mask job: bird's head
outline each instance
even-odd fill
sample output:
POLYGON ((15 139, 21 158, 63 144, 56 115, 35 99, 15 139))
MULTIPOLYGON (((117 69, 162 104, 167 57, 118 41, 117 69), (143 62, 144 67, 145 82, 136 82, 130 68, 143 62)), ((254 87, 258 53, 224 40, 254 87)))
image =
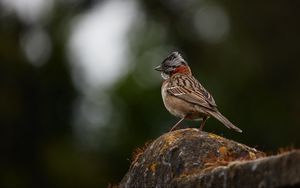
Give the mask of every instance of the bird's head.
POLYGON ((173 52, 168 56, 167 56, 159 66, 155 67, 155 70, 160 71, 163 78, 166 79, 167 79, 174 74, 177 73, 191 74, 191 71, 187 63, 178 52, 173 52))

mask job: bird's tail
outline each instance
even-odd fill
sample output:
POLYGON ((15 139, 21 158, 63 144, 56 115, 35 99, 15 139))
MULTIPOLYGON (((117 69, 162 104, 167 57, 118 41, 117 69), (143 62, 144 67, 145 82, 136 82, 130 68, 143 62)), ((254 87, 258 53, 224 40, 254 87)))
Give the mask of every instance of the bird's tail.
POLYGON ((210 110, 206 112, 210 113, 209 114, 218 120, 226 126, 227 128, 232 129, 236 131, 241 133, 243 131, 234 125, 224 116, 218 111, 212 111, 210 110))

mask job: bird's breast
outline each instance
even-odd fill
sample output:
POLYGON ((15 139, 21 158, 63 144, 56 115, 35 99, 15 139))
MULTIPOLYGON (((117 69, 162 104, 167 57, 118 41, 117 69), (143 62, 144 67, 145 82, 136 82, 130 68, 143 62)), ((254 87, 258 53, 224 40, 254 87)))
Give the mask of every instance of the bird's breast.
POLYGON ((208 115, 204 112, 199 111, 199 107, 198 109, 195 104, 187 102, 177 97, 172 95, 167 92, 168 85, 168 81, 166 80, 163 84, 161 89, 161 93, 164 105, 169 112, 173 115, 181 118, 185 117, 188 119, 196 120, 201 119, 202 119, 203 116, 207 116, 208 115))

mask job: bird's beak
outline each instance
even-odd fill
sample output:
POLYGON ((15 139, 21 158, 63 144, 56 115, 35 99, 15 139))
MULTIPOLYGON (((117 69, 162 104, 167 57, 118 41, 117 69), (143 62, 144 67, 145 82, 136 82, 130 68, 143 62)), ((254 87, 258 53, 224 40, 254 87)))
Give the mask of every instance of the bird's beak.
POLYGON ((162 71, 163 70, 161 66, 161 65, 158 66, 153 69, 157 71, 162 71))

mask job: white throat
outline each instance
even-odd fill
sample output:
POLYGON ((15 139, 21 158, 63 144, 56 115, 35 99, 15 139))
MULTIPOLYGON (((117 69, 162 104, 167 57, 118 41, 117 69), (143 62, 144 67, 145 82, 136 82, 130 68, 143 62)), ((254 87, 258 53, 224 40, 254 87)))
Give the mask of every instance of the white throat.
POLYGON ((168 78, 171 77, 167 74, 163 72, 161 72, 161 75, 164 80, 170 79, 168 78))

